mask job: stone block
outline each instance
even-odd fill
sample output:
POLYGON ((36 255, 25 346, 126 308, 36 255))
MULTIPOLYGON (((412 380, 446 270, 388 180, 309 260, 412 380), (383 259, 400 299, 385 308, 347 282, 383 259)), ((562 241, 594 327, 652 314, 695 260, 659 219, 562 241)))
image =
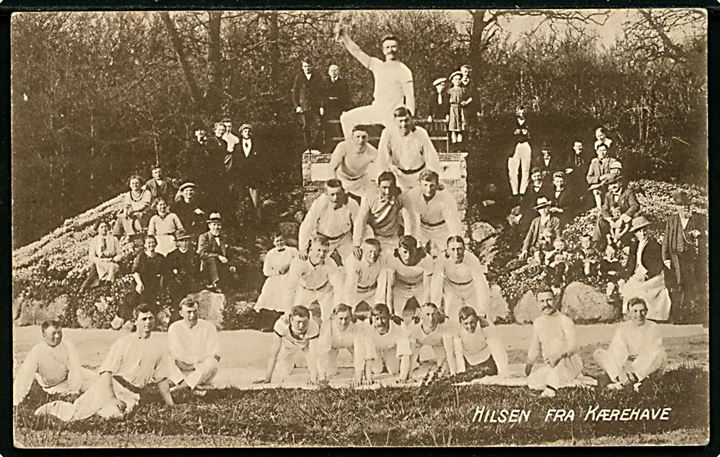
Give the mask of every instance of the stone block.
POLYGON ((612 322, 618 319, 621 313, 619 307, 607 302, 605 293, 581 282, 571 282, 565 289, 562 299, 562 311, 576 322, 612 322))

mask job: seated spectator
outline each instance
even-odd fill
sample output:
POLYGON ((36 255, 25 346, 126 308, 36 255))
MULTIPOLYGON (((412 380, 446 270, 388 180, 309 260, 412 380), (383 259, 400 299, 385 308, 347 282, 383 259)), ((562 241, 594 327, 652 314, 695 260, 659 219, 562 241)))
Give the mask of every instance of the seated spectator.
POLYGON ((616 175, 607 181, 608 186, 608 190, 604 198, 604 202, 593 235, 593 240, 598 250, 603 251, 607 241, 607 236, 612 229, 617 229, 623 224, 629 223, 640 211, 640 206, 634 191, 629 188, 625 183, 622 175, 616 175), (620 211, 619 217, 613 218, 613 207, 618 207, 620 211))
POLYGON ((13 406, 19 405, 27 396, 35 381, 47 394, 65 396, 86 392, 97 378, 97 374, 88 369, 81 366, 76 348, 71 342, 63 339, 62 326, 58 320, 47 320, 42 323, 41 328, 43 341, 33 346, 18 370, 13 383, 13 406))
POLYGON ((381 374, 383 371, 396 376, 395 381, 402 384, 408 380, 410 372, 410 364, 411 351, 409 337, 405 327, 395 323, 391 318, 389 310, 385 304, 376 304, 371 308, 370 327, 365 334, 365 376, 369 384, 374 382, 373 375, 381 374))
POLYGON ((150 207, 154 209, 156 206, 158 201, 162 199, 169 205, 176 198, 177 189, 170 179, 165 177, 162 168, 158 165, 154 165, 151 170, 152 178, 145 183, 144 188, 150 192, 151 196, 151 202, 150 207))
POLYGON ((460 309, 459 314, 460 327, 453 338, 454 352, 456 360, 457 373, 471 372, 477 378, 496 375, 505 376, 509 374, 508 356, 495 327, 491 322, 478 316, 475 310, 471 307, 465 306, 460 309))
POLYGON ((539 168, 535 167, 530 172, 531 185, 529 185, 525 193, 520 200, 519 214, 520 216, 518 226, 520 233, 526 233, 530 225, 536 214, 534 206, 540 197, 551 199, 553 188, 543 180, 542 172, 539 168))
POLYGON ((52 415, 64 421, 83 420, 93 416, 109 419, 114 418, 121 419, 130 415, 139 403, 147 385, 155 384, 166 406, 173 406, 174 402, 169 389, 170 380, 180 382, 178 370, 174 369, 166 344, 158 344, 158 339, 149 339, 155 323, 153 310, 146 305, 140 305, 132 312, 136 331, 121 337, 112 345, 105 359, 98 369, 99 379, 82 395, 72 404, 62 401, 55 401, 42 406, 36 410, 35 415, 52 415))
POLYGON ((179 189, 179 198, 171 205, 171 211, 177 215, 181 225, 191 237, 195 238, 201 234, 204 230, 205 213, 201 208, 195 195, 195 191, 196 185, 192 182, 184 182, 179 189))
POLYGON ((113 328, 118 329, 125 323, 128 330, 132 329, 133 310, 140 304, 144 304, 152 311, 153 317, 159 310, 159 303, 162 279, 166 272, 166 260, 164 256, 156 251, 157 241, 153 235, 146 235, 144 241, 144 250, 137 255, 133 263, 132 274, 135 284, 135 289, 126 298, 125 302, 118 308, 118 312, 111 324, 113 328))
POLYGON ((168 330, 168 341, 170 354, 175 364, 182 374, 182 379, 170 392, 178 392, 189 389, 193 394, 200 396, 205 394, 205 388, 211 383, 217 372, 220 358, 219 353, 219 339, 216 326, 206 320, 199 318, 198 302, 193 299, 185 297, 180 304, 182 319, 172 324, 168 330))
POLYGON ((572 150, 568 155, 565 165, 564 171, 566 176, 566 183, 568 188, 576 195, 580 208, 590 208, 585 203, 589 195, 587 189, 588 185, 586 179, 590 164, 594 155, 589 151, 585 151, 581 140, 574 141, 572 150))
POLYGON ((544 230, 548 230, 552 232, 552 241, 560 236, 560 222, 558 218, 551 215, 550 211, 551 203, 549 199, 545 197, 539 197, 535 209, 539 215, 534 218, 525 237, 520 255, 520 260, 526 260, 532 248, 535 252, 540 249, 541 234, 544 230))
POLYGON ((602 197, 606 189, 607 180, 609 179, 611 174, 610 167, 612 160, 608 155, 607 148, 605 145, 600 145, 596 150, 597 157, 593 158, 588 169, 586 180, 589 186, 589 190, 593 193, 597 209, 602 207, 602 197))
POLYGON ((560 220, 562 227, 575 216, 576 212, 577 196, 570 190, 566 188, 565 181, 565 175, 563 171, 558 171, 553 174, 552 180, 553 182, 553 191, 551 195, 551 201, 552 203, 550 211, 560 220))
POLYGON ((631 245, 625 275, 629 279, 620 288, 620 293, 623 297, 623 314, 627 314, 629 299, 636 297, 642 298, 648 307, 647 318, 659 321, 665 321, 669 318, 671 306, 670 296, 665 284, 661 247, 658 242, 647 234, 646 227, 650 225, 649 221, 643 216, 633 218, 630 232, 636 235, 631 245))
POLYGON ((179 229, 174 235, 177 247, 166 255, 166 264, 167 268, 166 277, 166 283, 171 301, 171 308, 170 323, 174 322, 179 319, 178 304, 183 299, 189 294, 200 290, 201 286, 199 275, 200 260, 198 255, 195 251, 191 249, 190 240, 190 236, 183 229, 179 229))
POLYGON ((571 254, 566 249, 566 242, 561 238, 557 236, 552 243, 553 249, 545 253, 545 257, 544 262, 548 281, 554 293, 558 295, 566 283, 567 275, 570 266, 571 254))
POLYGON ((201 265, 200 269, 207 281, 207 289, 218 293, 222 293, 221 286, 225 287, 230 284, 232 278, 236 271, 236 267, 231 263, 231 249, 222 228, 222 216, 218 213, 211 213, 207 221, 209 230, 201 235, 198 242, 198 251, 201 261, 201 265))
POLYGON ((89 258, 90 262, 95 268, 99 281, 108 283, 113 282, 119 268, 118 262, 122 259, 122 252, 120 244, 117 238, 109 233, 109 228, 107 222, 103 221, 99 221, 96 225, 96 229, 97 235, 90 241, 89 250, 89 258))
POLYGON ((164 256, 175 248, 175 240, 174 235, 177 230, 184 229, 177 215, 173 213, 169 212, 169 206, 167 202, 164 198, 159 198, 156 203, 157 214, 153 215, 148 226, 148 234, 155 236, 158 242, 156 250, 164 256))
POLYGON ((595 134, 596 140, 594 143, 594 149, 597 151, 600 146, 605 146, 606 150, 610 153, 610 150, 613 143, 612 139, 608 138, 606 128, 601 126, 595 130, 595 134))
POLYGON ((614 206, 610 208, 611 217, 613 221, 610 225, 609 233, 606 238, 608 243, 613 245, 616 247, 620 247, 624 242, 630 226, 630 222, 623 218, 620 206, 614 206))
POLYGON ((597 273, 600 260, 600 255, 597 250, 593 246, 591 234, 583 234, 580 239, 580 246, 575 253, 575 257, 581 262, 583 274, 585 277, 589 277, 593 276, 597 273))
POLYGON ((604 370, 610 378, 611 383, 607 386, 608 389, 619 390, 632 385, 637 392, 643 380, 652 374, 662 369, 667 357, 663 344, 659 326, 654 322, 646 320, 648 309, 643 299, 635 297, 628 302, 628 311, 630 315, 630 320, 619 324, 607 350, 597 349, 593 355, 596 361, 604 370))
POLYGON ((141 177, 134 175, 129 178, 129 183, 130 191, 123 195, 121 204, 122 208, 118 215, 113 232, 115 236, 119 238, 124 237, 131 239, 142 235, 147 228, 151 214, 150 213, 150 205, 152 197, 150 190, 142 189, 141 177))
POLYGON ((553 174, 561 169, 560 161, 553 154, 549 142, 544 141, 540 149, 541 154, 536 158, 534 166, 541 170, 542 178, 546 183, 546 185, 552 184, 553 174))
POLYGON ((607 244, 604 255, 601 259, 599 265, 599 271, 600 277, 606 284, 606 297, 608 302, 614 302, 618 295, 618 288, 621 282, 625 282, 620 278, 621 268, 621 264, 618 257, 618 252, 614 244, 607 244))
POLYGON ((287 246, 284 235, 277 233, 272 236, 274 247, 265 256, 263 264, 263 273, 267 278, 263 285, 261 293, 255 306, 258 309, 269 309, 276 310, 280 312, 289 312, 292 305, 292 301, 288 301, 286 291, 289 269, 293 260, 299 258, 299 252, 295 247, 287 246))
POLYGON ((312 384, 317 382, 317 355, 320 330, 316 322, 312 320, 308 308, 301 306, 294 306, 289 313, 280 317, 276 322, 274 328, 275 337, 274 337, 264 378, 255 383, 283 382, 292 372, 295 366, 297 356, 301 355, 305 358, 310 375, 309 382, 312 384))

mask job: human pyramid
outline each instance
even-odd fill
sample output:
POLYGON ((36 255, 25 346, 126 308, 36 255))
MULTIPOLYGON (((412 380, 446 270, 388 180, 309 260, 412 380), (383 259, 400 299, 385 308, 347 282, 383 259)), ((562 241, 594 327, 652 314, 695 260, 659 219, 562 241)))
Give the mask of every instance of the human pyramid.
MULTIPOLYGON (((352 56, 373 73, 375 84, 373 104, 347 111, 340 116, 345 139, 337 145, 330 161, 337 178, 326 181, 324 194, 313 202, 299 229, 298 249, 288 246, 283 236, 274 236, 274 247, 266 256, 263 271, 268 277, 257 304, 285 312, 274 324, 273 341, 264 377, 257 384, 280 382, 292 372, 300 358, 304 358, 312 385, 326 383, 337 375, 339 350, 347 349, 353 357, 353 386, 372 385, 383 371, 399 383, 405 383, 419 364, 420 349, 430 346, 439 375, 473 372, 474 376, 511 376, 506 347, 493 323, 485 265, 467 248, 455 197, 440 187, 440 159, 426 131, 413 123, 414 104, 412 71, 398 59, 398 40, 394 37, 382 38, 383 61, 365 54, 340 24, 336 36, 352 56), (367 124, 385 125, 377 151, 368 141, 367 124)), ((82 393, 74 403, 55 401, 39 407, 34 413, 52 415, 68 422, 92 417, 123 418, 137 406, 144 388, 155 383, 165 403, 172 405, 189 392, 202 397, 217 374, 220 360, 218 332, 212 324, 198 316, 198 302, 185 296, 189 288, 183 286, 198 261, 209 288, 219 292, 226 277, 233 272, 230 249, 222 231, 222 215, 215 211, 206 218, 210 230, 198 236, 197 256, 189 247, 204 212, 192 203, 194 183, 186 183, 178 190, 186 207, 183 217, 169 217, 166 199, 151 196, 164 193, 161 171, 156 171, 153 185, 141 191, 139 179, 131 179, 130 199, 115 227, 137 234, 143 231, 133 214, 135 201, 156 206, 158 214, 148 223, 154 229, 144 236, 144 250, 135 262, 133 272, 139 303, 119 311, 117 319, 135 330, 116 340, 97 373, 82 368, 74 344, 62 339, 61 323, 52 320, 42 324, 43 340, 34 347, 19 370, 14 385, 15 404, 21 403, 35 379, 48 394, 82 393), (178 287, 173 297, 181 318, 169 326, 167 348, 150 339, 157 310, 151 299, 162 275, 169 275, 178 287), (161 261, 179 251, 171 267, 161 261)), ((540 390, 543 397, 554 397, 559 388, 571 385, 581 376, 583 365, 577 346, 574 322, 559 310, 553 289, 543 288, 535 293, 543 313, 533 322, 533 333, 524 370, 529 388, 540 390)), ((629 320, 619 324, 608 350, 597 349, 593 356, 610 377, 610 389, 637 388, 646 377, 662 369, 666 358, 658 325, 646 319, 648 308, 644 298, 632 297, 626 303, 629 320)), ((106 223, 89 255, 105 267, 96 271, 101 281, 111 280, 117 269, 104 241, 109 228, 106 223)), ((251 126, 242 126, 243 139, 250 138, 251 126)))

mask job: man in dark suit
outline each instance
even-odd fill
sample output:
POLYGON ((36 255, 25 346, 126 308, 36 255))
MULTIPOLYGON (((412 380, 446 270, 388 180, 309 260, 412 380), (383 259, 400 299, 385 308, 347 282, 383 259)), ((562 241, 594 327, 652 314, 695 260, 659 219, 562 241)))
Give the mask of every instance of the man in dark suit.
POLYGON ((603 205, 593 235, 593 240, 599 252, 603 252, 607 243, 607 234, 609 234, 611 229, 625 224, 629 224, 632 220, 640 211, 640 205, 636 197, 635 192, 628 187, 625 183, 622 175, 618 174, 607 180, 608 190, 605 195, 603 205), (620 214, 618 218, 613 217, 613 210, 616 206, 619 210, 620 214))
POLYGON ((230 247, 222 230, 222 219, 220 213, 212 213, 207 221, 209 230, 200 236, 198 242, 198 251, 201 261, 200 271, 201 270, 208 282, 207 289, 219 293, 222 291, 220 286, 226 286, 236 271, 235 267, 230 264, 230 247))
POLYGON ((553 174, 561 169, 561 165, 560 160, 553 155, 550 144, 546 141, 544 141, 540 149, 540 155, 533 159, 534 164, 533 165, 541 170, 543 178, 547 185, 552 185, 553 174))
POLYGON ((564 169, 567 188, 576 196, 579 202, 579 206, 586 210, 593 206, 588 189, 586 178, 591 161, 594 156, 591 151, 585 151, 583 143, 577 139, 573 144, 572 150, 570 151, 565 160, 564 169))
POLYGON ((552 191, 551 187, 547 182, 543 180, 541 170, 535 166, 530 172, 530 179, 531 183, 527 188, 525 193, 520 200, 520 212, 521 216, 519 226, 520 233, 526 233, 533 219, 536 215, 535 204, 540 197, 544 197, 550 200, 552 191))
POLYGON ((190 242, 190 235, 183 229, 178 229, 174 235, 177 248, 167 254, 166 259, 167 272, 165 276, 167 282, 167 286, 171 299, 171 310, 170 323, 174 322, 180 319, 179 308, 179 304, 181 300, 191 293, 196 292, 200 289, 199 272, 199 267, 200 263, 198 255, 191 247, 190 242))
POLYGON ((342 136, 342 131, 339 122, 341 114, 349 109, 351 104, 349 89, 344 78, 340 78, 340 71, 339 66, 335 64, 331 64, 328 69, 328 77, 325 81, 325 85, 323 90, 324 96, 324 107, 325 112, 324 117, 325 132, 326 140, 329 138, 342 136), (338 121, 331 124, 330 121, 338 121))
POLYGON ((305 57, 302 61, 302 72, 296 76, 292 90, 292 97, 295 110, 299 117, 302 126, 304 143, 307 151, 317 149, 317 139, 320 126, 320 119, 324 114, 323 83, 320 77, 314 74, 311 60, 305 57))
POLYGON ((160 165, 156 164, 151 169, 152 178, 145 183, 145 189, 149 190, 151 194, 151 206, 153 209, 159 199, 163 199, 169 204, 174 201, 174 199, 177 189, 170 179, 166 178, 160 165))
POLYGON ((561 171, 556 171, 553 175, 553 188, 550 200, 552 202, 550 212, 560 220, 561 226, 563 226, 575 216, 576 210, 576 195, 571 191, 566 188, 565 181, 565 174, 561 171))

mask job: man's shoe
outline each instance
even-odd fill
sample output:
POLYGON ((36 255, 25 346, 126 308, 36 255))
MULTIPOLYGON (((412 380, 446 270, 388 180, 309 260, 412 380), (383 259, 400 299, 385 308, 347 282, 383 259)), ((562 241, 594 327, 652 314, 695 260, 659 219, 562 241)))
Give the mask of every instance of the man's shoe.
POLYGON ((607 385, 607 389, 610 390, 622 390, 624 387, 622 383, 618 381, 607 385))
POLYGON ((556 391, 553 389, 549 388, 545 388, 541 394, 540 395, 541 398, 552 398, 556 396, 556 391))

